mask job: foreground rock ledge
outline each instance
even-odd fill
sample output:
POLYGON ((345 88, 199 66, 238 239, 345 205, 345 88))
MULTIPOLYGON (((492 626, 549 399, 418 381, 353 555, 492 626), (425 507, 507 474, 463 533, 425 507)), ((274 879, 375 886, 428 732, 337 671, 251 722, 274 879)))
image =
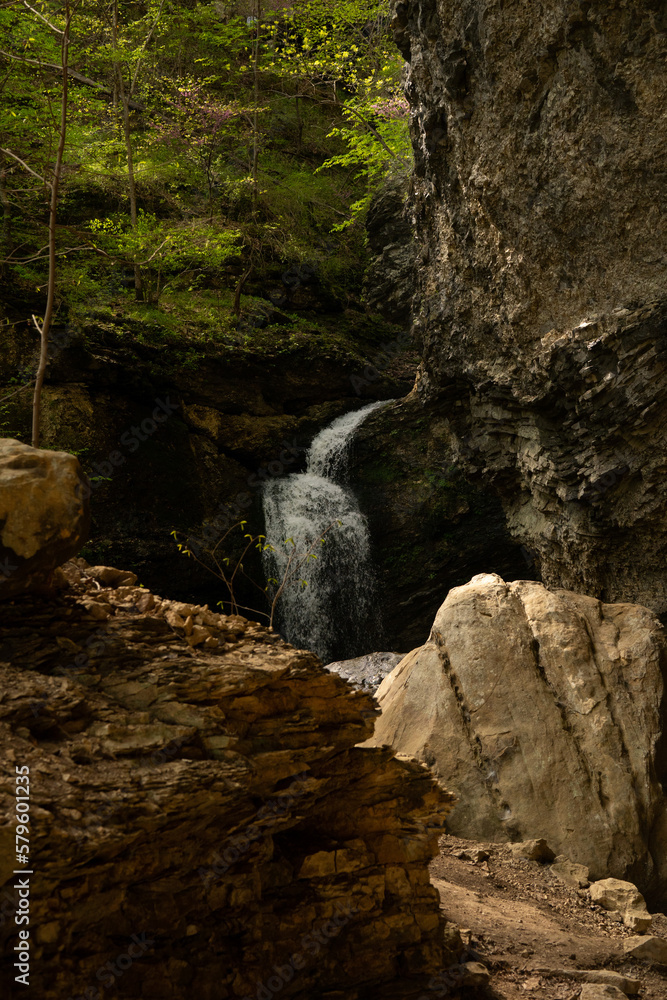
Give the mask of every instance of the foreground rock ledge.
POLYGON ((667 893, 667 817, 660 779, 665 776, 664 718, 665 639, 662 626, 648 609, 631 605, 605 605, 595 599, 564 591, 551 592, 541 584, 523 581, 506 584, 497 574, 479 575, 465 586, 451 590, 436 617, 428 642, 407 656, 384 681, 377 694, 383 712, 369 745, 389 744, 430 764, 459 798, 447 824, 452 834, 470 839, 499 841, 544 838, 554 851, 588 867, 592 878, 626 878, 662 904, 667 893))
POLYGON ((34 862, 30 901, 31 987, 44 1000, 105 996, 115 988, 125 997, 219 1000, 267 995, 263 983, 282 997, 368 1000, 390 983, 392 997, 418 996, 428 978, 447 964, 438 898, 427 874, 451 797, 439 789, 421 763, 396 759, 388 749, 360 749, 354 745, 370 735, 377 710, 371 698, 322 668, 313 655, 292 649, 273 633, 242 618, 220 616, 205 609, 161 600, 134 584, 133 576, 78 562, 64 567, 72 587, 51 603, 27 597, 4 606, 0 635, 0 757, 3 768, 0 887, 3 996, 13 983, 14 907, 14 767, 31 767, 31 858, 34 862))

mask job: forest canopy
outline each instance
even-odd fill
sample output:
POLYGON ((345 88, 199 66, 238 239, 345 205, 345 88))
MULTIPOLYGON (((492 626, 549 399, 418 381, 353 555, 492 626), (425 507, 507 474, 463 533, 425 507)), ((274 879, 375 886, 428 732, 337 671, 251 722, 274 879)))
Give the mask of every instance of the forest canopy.
POLYGON ((271 262, 315 269, 334 287, 360 268, 364 239, 359 223, 373 193, 388 174, 410 170, 406 103, 401 90, 402 61, 391 40, 387 0, 371 6, 358 0, 319 0, 264 8, 259 0, 243 5, 152 0, 142 3, 9 0, 0 6, 0 256, 3 282, 17 301, 31 303, 38 324, 43 322, 50 276, 55 273, 51 311, 62 320, 95 303, 131 300, 157 309, 181 295, 200 295, 202 307, 217 308, 219 336, 234 336, 235 318, 243 311, 248 282, 271 262))

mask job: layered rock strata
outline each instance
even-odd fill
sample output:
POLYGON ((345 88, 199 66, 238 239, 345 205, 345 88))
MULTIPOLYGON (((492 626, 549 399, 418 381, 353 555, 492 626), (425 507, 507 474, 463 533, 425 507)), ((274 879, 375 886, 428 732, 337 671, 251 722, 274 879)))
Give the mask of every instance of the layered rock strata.
POLYGON ((398 1, 394 23, 398 43, 410 64, 408 93, 413 109, 415 157, 414 222, 421 241, 414 325, 425 346, 418 394, 437 419, 447 421, 449 451, 469 477, 483 478, 500 493, 514 535, 531 550, 546 582, 595 595, 606 601, 637 601, 663 614, 667 611, 667 493, 664 488, 667 415, 667 191, 664 156, 667 128, 663 111, 667 97, 667 12, 660 2, 593 4, 569 0, 508 4, 498 0, 429 0, 420 4, 398 1))
POLYGON ((508 841, 543 837, 555 852, 589 868, 592 879, 627 878, 655 900, 667 897, 667 811, 663 785, 667 777, 664 682, 667 652, 662 626, 648 609, 630 605, 605 605, 592 598, 563 591, 550 592, 541 584, 523 581, 508 584, 496 575, 483 575, 451 591, 437 615, 428 642, 408 655, 382 683, 377 696, 383 712, 369 745, 388 745, 426 761, 459 797, 447 824, 453 835, 480 840, 508 841))
POLYGON ((450 800, 420 763, 396 759, 388 748, 365 750, 354 745, 370 736, 377 710, 371 697, 326 671, 312 655, 289 648, 277 635, 242 618, 219 616, 202 607, 162 600, 137 585, 133 575, 76 561, 63 567, 70 587, 48 603, 26 597, 4 606, 0 636, 0 741, 3 766, 0 888, 3 992, 13 984, 14 906, 14 768, 29 766, 31 815, 30 984, 43 1000, 80 996, 100 998, 118 989, 125 998, 244 998, 279 992, 281 997, 372 998, 391 985, 392 997, 418 996, 426 977, 448 964, 437 894, 430 884, 426 865, 434 854, 450 800))

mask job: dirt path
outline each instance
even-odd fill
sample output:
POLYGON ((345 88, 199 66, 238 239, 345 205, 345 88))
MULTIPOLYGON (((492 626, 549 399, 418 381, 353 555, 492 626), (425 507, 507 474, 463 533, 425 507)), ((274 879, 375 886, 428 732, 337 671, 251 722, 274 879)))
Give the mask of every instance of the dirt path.
MULTIPOLYGON (((468 990, 463 996, 503 1000, 526 1000, 533 997, 542 1000, 575 1000, 582 985, 576 978, 578 970, 613 970, 640 982, 640 1000, 667 1000, 667 972, 623 957, 623 942, 631 933, 599 906, 592 904, 587 890, 570 888, 551 873, 550 866, 516 857, 507 845, 481 844, 446 836, 441 841, 441 854, 431 865, 432 880, 440 893, 444 915, 459 926, 471 958, 479 957, 492 973, 491 986, 484 991, 468 990), (488 860, 476 860, 480 850, 488 854, 488 860)), ((667 917, 661 914, 655 916, 650 933, 667 938, 667 917)), ((435 991, 432 996, 454 995, 435 991)))

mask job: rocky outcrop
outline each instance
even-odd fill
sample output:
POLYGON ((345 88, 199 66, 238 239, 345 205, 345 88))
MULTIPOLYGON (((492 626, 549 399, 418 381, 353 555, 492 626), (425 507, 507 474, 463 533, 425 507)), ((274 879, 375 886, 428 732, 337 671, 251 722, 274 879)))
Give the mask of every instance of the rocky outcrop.
POLYGON ((629 605, 605 605, 592 598, 562 591, 549 592, 542 584, 524 581, 507 584, 497 576, 485 575, 451 591, 437 615, 428 642, 407 656, 377 690, 382 714, 369 745, 388 745, 426 761, 459 797, 447 824, 453 834, 479 840, 520 840, 543 837, 555 852, 589 868, 592 878, 627 878, 654 898, 667 894, 667 814, 662 784, 666 780, 664 675, 667 649, 662 627, 648 609, 629 605))
POLYGON ((667 399, 667 187, 664 182, 667 16, 660 2, 595 4, 554 0, 539 5, 486 0, 399 2, 394 22, 399 44, 410 64, 408 91, 413 110, 415 155, 414 222, 421 241, 414 326, 425 346, 419 393, 435 421, 446 423, 449 449, 468 476, 482 478, 500 494, 514 535, 532 552, 547 583, 593 594, 606 601, 636 601, 664 614, 667 610, 667 588, 663 569, 667 550, 667 492, 664 485, 667 399))
POLYGON ((63 452, 36 449, 12 439, 0 438, 0 601, 32 588, 45 585, 56 568, 80 550, 87 537, 90 521, 87 485, 80 464, 74 456, 63 452))
MULTIPOLYGON (((421 763, 395 758, 390 750, 355 747, 370 734, 377 711, 372 698, 325 670, 311 654, 294 650, 272 632, 242 618, 220 616, 203 607, 162 600, 136 584, 133 575, 76 561, 63 568, 71 587, 49 603, 25 597, 3 608, 0 636, 0 740, 4 777, 0 799, 3 815, 14 815, 15 767, 30 768, 30 875, 29 928, 30 987, 44 1000, 83 995, 96 1000, 115 987, 126 997, 184 998, 313 997, 371 1000, 391 984, 392 997, 418 996, 429 977, 449 962, 436 891, 430 886, 427 865, 436 848, 450 800, 421 763)), ((14 891, 14 823, 1 827, 0 928, 4 959, 2 986, 8 996, 14 981, 15 906, 24 906, 14 891)))
POLYGON ((481 572, 496 572, 506 579, 533 579, 536 571, 534 559, 511 538, 500 501, 491 489, 468 482, 446 447, 449 437, 447 421, 431 419, 414 394, 371 414, 355 434, 350 465, 354 489, 370 527, 379 591, 383 595, 384 637, 388 647, 405 652, 424 641, 445 593, 481 572))
MULTIPOLYGON (((259 344, 230 343, 213 337, 201 318, 201 340, 170 338, 152 316, 131 318, 114 309, 98 309, 78 325, 55 329, 43 398, 42 419, 44 446, 76 452, 90 480, 92 515, 91 539, 84 555, 91 560, 131 567, 146 585, 178 597, 214 602, 227 596, 211 575, 178 553, 171 530, 201 538, 205 531, 214 544, 230 526, 246 518, 252 531, 262 533, 261 492, 264 480, 300 470, 311 437, 332 419, 370 399, 401 395, 412 387, 418 359, 406 339, 388 365, 364 379, 365 368, 375 362, 383 342, 395 340, 397 328, 353 310, 315 320, 269 328, 259 344)), ((6 323, 0 343, 0 397, 10 391, 0 417, 0 433, 29 440, 30 395, 15 388, 32 377, 31 357, 37 343, 31 325, 6 323)), ((256 588, 240 586, 238 597, 241 604, 256 605, 256 588)), ((229 536, 227 556, 243 550, 242 531, 229 536)), ((259 565, 250 572, 259 581, 264 580, 259 565)), ((169 324, 169 313, 154 315, 169 324)))

